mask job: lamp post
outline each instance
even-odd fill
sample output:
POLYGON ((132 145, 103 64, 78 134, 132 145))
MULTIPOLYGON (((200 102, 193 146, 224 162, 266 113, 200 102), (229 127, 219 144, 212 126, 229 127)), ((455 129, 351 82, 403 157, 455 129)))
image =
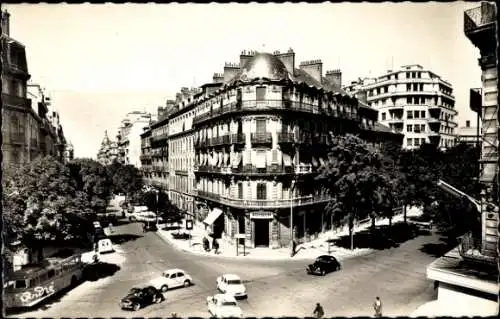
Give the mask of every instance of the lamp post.
POLYGON ((158 214, 159 198, 159 190, 157 189, 155 189, 156 201, 156 225, 158 225, 158 214))
POLYGON ((294 243, 294 238, 293 219, 293 197, 292 199, 293 194, 292 192, 295 185, 295 180, 296 179, 292 180, 289 191, 290 209, 290 228, 291 236, 290 234, 291 242, 291 254, 292 258, 295 252, 294 249, 295 244, 294 243))

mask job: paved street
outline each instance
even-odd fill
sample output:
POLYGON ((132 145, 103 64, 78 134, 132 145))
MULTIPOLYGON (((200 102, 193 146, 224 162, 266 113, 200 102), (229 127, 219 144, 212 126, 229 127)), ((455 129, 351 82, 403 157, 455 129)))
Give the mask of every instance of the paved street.
POLYGON ((52 300, 38 309, 16 315, 25 317, 98 316, 106 317, 117 316, 167 316, 174 312, 181 316, 208 316, 205 303, 206 297, 217 292, 215 288, 216 277, 223 273, 237 273, 246 281, 249 298, 240 302, 245 316, 311 316, 316 301, 324 306, 326 316, 359 316, 372 315, 371 303, 376 295, 380 296, 384 303, 384 315, 408 315, 421 304, 433 298, 432 284, 425 279, 425 268, 434 258, 418 251, 422 245, 429 242, 437 242, 437 236, 423 236, 403 244, 399 248, 376 252, 368 256, 358 257, 343 261, 343 270, 323 277, 307 276, 303 267, 309 262, 305 260, 248 260, 219 258, 215 256, 200 256, 176 250, 155 233, 143 233, 138 223, 114 227, 114 235, 121 234, 135 235, 140 237, 118 244, 116 253, 103 256, 102 260, 117 264, 121 269, 112 276, 93 282, 85 282, 57 300, 52 300), (131 287, 145 283, 163 270, 176 267, 182 268, 192 275, 195 286, 169 291, 165 294, 167 300, 160 304, 149 306, 134 313, 121 310, 118 305, 119 300, 131 287))

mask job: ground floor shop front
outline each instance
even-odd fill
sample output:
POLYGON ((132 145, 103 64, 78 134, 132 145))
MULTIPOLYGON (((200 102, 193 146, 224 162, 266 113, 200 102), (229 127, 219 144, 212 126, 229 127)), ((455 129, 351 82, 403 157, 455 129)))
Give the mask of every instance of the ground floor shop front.
MULTIPOLYGON (((244 240, 246 246, 251 248, 262 247, 277 248, 289 246, 291 243, 291 209, 263 210, 248 210, 219 205, 212 206, 206 203, 202 203, 199 207, 208 211, 203 222, 210 231, 216 237, 226 236, 239 241, 242 245, 244 240)), ((295 207, 292 209, 293 213, 293 218, 294 239, 299 243, 315 239, 319 233, 329 226, 329 219, 324 212, 324 206, 316 205, 312 205, 308 207, 295 207)))

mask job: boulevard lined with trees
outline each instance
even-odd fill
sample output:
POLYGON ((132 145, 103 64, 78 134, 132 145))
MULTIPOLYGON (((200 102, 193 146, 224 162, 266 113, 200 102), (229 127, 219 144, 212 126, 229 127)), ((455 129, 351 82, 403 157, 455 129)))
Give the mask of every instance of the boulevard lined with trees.
MULTIPOLYGON (((480 187, 477 178, 479 171, 478 160, 480 151, 473 146, 460 144, 443 152, 430 145, 423 145, 418 150, 408 151, 389 144, 376 147, 352 135, 331 137, 328 159, 315 180, 335 196, 324 211, 334 220, 348 225, 353 249, 353 229, 356 221, 370 218, 373 230, 379 217, 392 219, 395 207, 422 206, 426 217, 448 233, 452 238, 471 230, 478 225, 478 214, 467 201, 458 199, 440 190, 435 184, 439 178, 475 197, 479 195, 480 187)), ((86 233, 99 214, 105 213, 109 202, 114 194, 125 194, 128 203, 137 203, 168 218, 176 218, 182 213, 171 204, 166 193, 145 187, 139 170, 133 166, 116 163, 104 166, 92 159, 76 159, 66 164, 62 164, 52 157, 42 157, 14 171, 6 171, 2 180, 3 192, 3 241, 8 244, 17 241, 27 248, 39 249, 45 242, 86 238, 86 233)))

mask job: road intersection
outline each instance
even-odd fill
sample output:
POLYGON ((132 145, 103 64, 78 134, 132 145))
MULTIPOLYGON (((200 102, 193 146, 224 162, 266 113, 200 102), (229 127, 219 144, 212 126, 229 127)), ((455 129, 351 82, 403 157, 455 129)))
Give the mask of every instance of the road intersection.
POLYGON ((373 316, 371 305, 375 296, 380 296, 384 303, 384 315, 404 316, 412 313, 416 308, 434 297, 433 284, 426 279, 425 268, 435 258, 418 250, 425 244, 439 241, 436 235, 422 236, 404 243, 400 247, 379 251, 369 255, 354 257, 341 261, 343 267, 340 271, 321 277, 307 275, 305 271, 308 260, 279 260, 231 259, 196 255, 176 249, 154 232, 143 233, 138 223, 114 226, 114 237, 122 236, 129 239, 115 246, 117 252, 102 256, 101 261, 117 265, 120 269, 111 276, 94 281, 87 281, 62 296, 47 301, 45 305, 20 314, 24 317, 121 317, 138 316, 142 317, 167 316, 174 313, 182 317, 197 316, 207 318, 206 297, 216 293, 216 277, 225 273, 237 273, 245 282, 249 298, 240 302, 244 316, 311 316, 316 303, 321 302, 327 316, 373 316), (182 268, 194 278, 194 286, 167 291, 165 302, 146 307, 134 313, 120 309, 118 303, 130 288, 143 285, 169 268, 182 268))

